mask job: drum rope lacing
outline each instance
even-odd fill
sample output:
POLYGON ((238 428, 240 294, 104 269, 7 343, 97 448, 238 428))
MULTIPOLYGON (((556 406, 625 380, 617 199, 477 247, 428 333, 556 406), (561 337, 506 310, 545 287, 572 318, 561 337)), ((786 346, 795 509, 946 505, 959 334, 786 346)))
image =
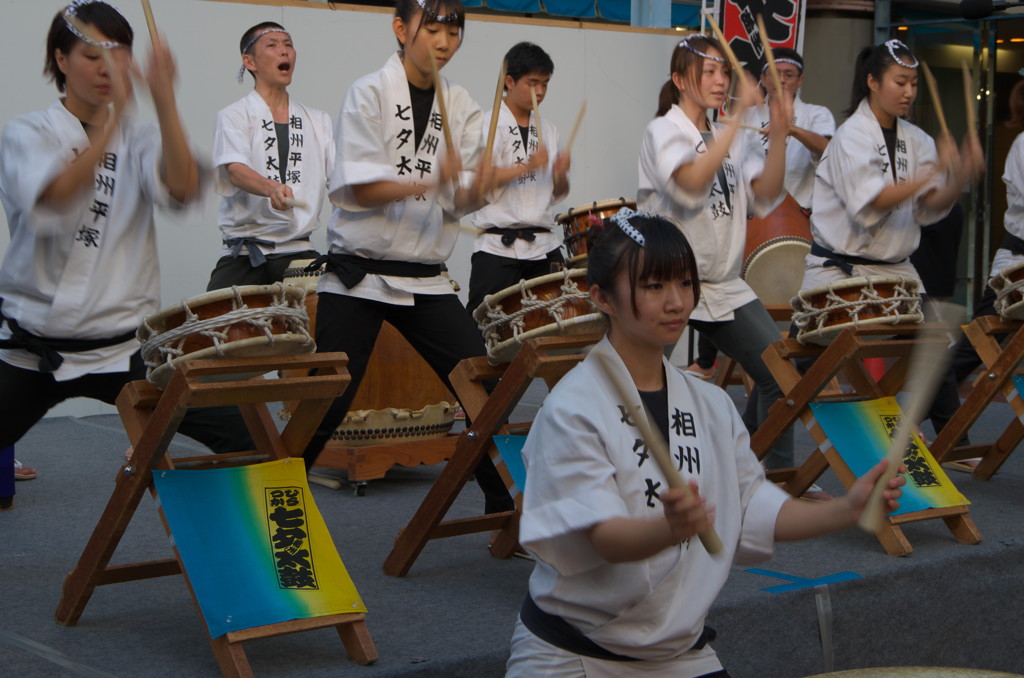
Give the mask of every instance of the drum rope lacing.
POLYGON ((567 302, 577 299, 590 299, 589 293, 580 289, 569 273, 570 269, 566 269, 564 282, 560 287, 561 295, 548 300, 538 299, 528 286, 529 280, 520 280, 519 285, 521 300, 521 307, 511 314, 506 314, 500 305, 492 306, 485 300, 487 311, 486 317, 492 321, 480 327, 488 344, 501 342, 501 337, 497 328, 507 323, 516 338, 526 330, 525 314, 537 310, 545 310, 554 320, 560 329, 563 329, 563 308, 567 302))
POLYGON ((303 305, 305 289, 299 299, 296 306, 291 306, 285 292, 284 285, 277 283, 269 306, 251 308, 245 303, 237 285, 232 287, 235 308, 231 311, 212 318, 200 319, 188 305, 189 300, 182 300, 181 305, 186 319, 177 327, 158 333, 150 326, 147 319, 143 321, 143 328, 152 337, 144 342, 141 349, 142 356, 147 367, 155 368, 185 354, 182 345, 188 336, 196 334, 210 338, 218 355, 224 355, 222 343, 228 343, 229 338, 226 330, 232 325, 244 322, 261 329, 270 345, 274 345, 275 337, 272 328, 273 321, 284 321, 290 332, 304 336, 308 342, 314 341, 308 331, 308 315, 303 305))
POLYGON ((1019 319, 1019 309, 1013 308, 1018 304, 1020 304, 1024 295, 1024 280, 1011 280, 1007 274, 1008 270, 1004 269, 997 276, 993 277, 989 284, 996 293, 996 299, 994 303, 994 308, 999 316, 1012 319, 1019 319), (1017 298, 1012 298, 1015 294, 1017 298))
MULTIPOLYGON (((854 323, 860 322, 859 313, 869 306, 874 311, 880 308, 887 317, 892 317, 892 324, 897 324, 906 316, 918 316, 921 311, 921 299, 919 295, 907 290, 903 284, 896 283, 893 288, 893 296, 882 297, 874 288, 874 281, 869 279, 864 287, 860 289, 861 299, 848 301, 837 295, 830 285, 826 294, 826 305, 821 308, 815 308, 805 311, 795 310, 792 319, 797 328, 803 331, 814 321, 814 330, 822 330, 829 315, 844 310, 854 323)), ((808 303, 802 291, 795 299, 808 303)))

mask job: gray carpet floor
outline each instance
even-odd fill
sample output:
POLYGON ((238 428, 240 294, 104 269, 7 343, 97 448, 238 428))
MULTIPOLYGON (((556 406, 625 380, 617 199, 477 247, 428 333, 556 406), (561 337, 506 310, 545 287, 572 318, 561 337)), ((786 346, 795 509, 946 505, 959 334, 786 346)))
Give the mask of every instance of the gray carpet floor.
MULTIPOLYGON (((887 556, 872 536, 853 530, 807 542, 779 545, 774 559, 758 567, 776 574, 758 574, 736 567, 711 613, 710 622, 720 633, 714 645, 734 678, 791 678, 835 670, 874 666, 932 665, 1018 672, 1023 667, 1024 529, 1020 521, 1024 460, 1018 452, 992 481, 981 482, 959 473, 953 479, 972 503, 971 514, 986 538, 977 546, 958 545, 941 521, 933 520, 905 527, 915 552, 903 559, 887 556), (763 590, 795 579, 816 580, 853 572, 848 580, 779 593, 763 590), (824 640, 834 661, 828 666, 819 633, 818 605, 827 592, 832 625, 824 640)), ((180 576, 100 586, 75 627, 60 627, 53 618, 65 575, 73 568, 111 492, 128 441, 116 415, 81 418, 58 417, 42 421, 17 446, 17 458, 41 471, 37 480, 18 483, 14 510, 0 514, 0 557, 5 593, 0 615, 0 669, 9 676, 219 676, 198 612, 180 576)), ((369 609, 367 624, 381 657, 375 666, 363 667, 349 662, 335 632, 321 630, 247 643, 247 653, 257 675, 286 677, 501 676, 511 633, 532 565, 523 560, 502 561, 489 557, 483 533, 429 542, 406 578, 387 578, 380 569, 396 534, 408 522, 440 471, 440 467, 395 468, 385 479, 370 482, 365 497, 312 485, 312 492, 351 575, 369 609)), ((117 563, 167 558, 172 554, 152 498, 145 497, 112 562, 117 563)), ((994 403, 971 433, 975 441, 993 440, 1013 415, 1007 405, 994 403)), ((467 485, 449 517, 477 515, 483 504, 478 488, 467 485)), ((528 421, 545 392, 537 385, 529 391, 512 420, 528 421)), ((810 438, 798 428, 798 460, 811 452, 810 438)), ((842 489, 831 471, 821 484, 836 494, 842 489)), ((191 441, 176 438, 171 451, 194 449, 191 441)))

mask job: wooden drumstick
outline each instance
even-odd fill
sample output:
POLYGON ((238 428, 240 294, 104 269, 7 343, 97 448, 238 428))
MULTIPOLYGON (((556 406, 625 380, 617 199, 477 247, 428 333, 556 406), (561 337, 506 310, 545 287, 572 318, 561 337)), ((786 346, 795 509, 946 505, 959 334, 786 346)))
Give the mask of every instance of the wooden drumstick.
POLYGON ((282 202, 289 207, 298 208, 303 209, 308 207, 308 203, 304 201, 293 198, 289 198, 285 197, 282 202))
POLYGON ((542 125, 536 93, 535 89, 531 87, 531 97, 534 116, 537 129, 538 149, 543 146, 542 125))
MULTIPOLYGON (((452 131, 448 124, 448 110, 444 102, 444 91, 441 86, 441 71, 437 66, 437 59, 432 51, 430 54, 430 67, 434 72, 434 91, 437 92, 437 111, 441 116, 441 129, 444 130, 444 147, 449 157, 455 157, 455 145, 452 141, 452 131)), ((459 178, 457 174, 453 179, 457 191, 459 187, 459 178)))
POLYGON ((493 146, 496 134, 496 130, 505 83, 507 65, 507 61, 503 60, 501 66, 495 94, 488 134, 484 151, 483 162, 484 166, 490 166, 493 155, 493 146))
POLYGON ((159 42, 159 37, 149 0, 141 0, 144 13, 152 43, 156 43, 159 42))
POLYGON ((730 63, 738 76, 742 76, 743 68, 736 55, 729 44, 713 16, 708 10, 702 10, 716 38, 730 63))
POLYGON ((928 85, 933 104, 935 108, 940 128, 940 133, 947 136, 949 132, 942 106, 936 81, 927 63, 921 61, 922 72, 928 85))
POLYGON ((976 87, 971 73, 966 60, 961 60, 962 69, 965 103, 967 130, 969 134, 976 134, 977 130, 976 114, 975 110, 976 102, 976 87))
POLYGON ((571 150, 577 134, 579 130, 586 110, 587 101, 585 98, 582 103, 575 121, 567 144, 565 148, 567 152, 571 150))
MULTIPOLYGON (((673 464, 667 446, 660 433, 651 427, 645 408, 641 405, 635 413, 634 420, 647 448, 651 453, 671 488, 683 490, 689 496, 693 495, 692 489, 683 479, 673 464)), ((633 391, 616 373, 610 359, 599 352, 594 355, 624 406, 629 408, 629 403, 634 402, 633 391)), ((698 535, 708 553, 714 555, 723 551, 723 543, 712 526, 698 535)))
MULTIPOLYGON (((883 499, 882 494, 889 486, 890 480, 897 475, 907 447, 918 424, 926 414, 949 364, 950 353, 947 347, 949 340, 945 326, 921 333, 920 338, 925 339, 914 351, 905 382, 913 387, 908 405, 893 436, 885 458, 889 461, 886 469, 873 488, 858 524, 865 531, 876 533, 884 527, 883 499)), ((936 304, 937 307, 958 308, 951 304, 936 304)), ((939 314, 954 317, 947 309, 939 314)))
POLYGON ((762 45, 764 49, 768 68, 774 87, 776 95, 782 100, 783 94, 782 82, 778 72, 774 57, 773 50, 768 39, 765 24, 762 15, 758 14, 756 20, 762 45))

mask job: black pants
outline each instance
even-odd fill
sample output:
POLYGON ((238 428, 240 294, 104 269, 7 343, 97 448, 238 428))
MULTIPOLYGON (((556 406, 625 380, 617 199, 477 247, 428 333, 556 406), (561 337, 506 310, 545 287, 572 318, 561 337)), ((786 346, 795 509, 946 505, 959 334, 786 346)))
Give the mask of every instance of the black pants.
MULTIPOLYGON (((140 353, 136 352, 131 359, 129 371, 86 375, 66 381, 56 381, 52 375, 16 367, 0 361, 0 410, 4 413, 0 420, 0 449, 15 444, 53 407, 65 400, 76 397, 86 397, 113 404, 124 385, 130 381, 145 378, 145 369, 140 353)), ((189 409, 179 428, 181 433, 202 443, 215 452, 221 453, 254 449, 254 445, 237 407, 209 407, 189 409)))
POLYGON ((713 367, 718 355, 718 350, 714 343, 703 334, 698 332, 697 349, 696 356, 694 362, 701 368, 706 370, 713 367))
MULTIPOLYGON (((957 384, 962 382, 977 368, 981 365, 982 361, 966 335, 962 335, 954 348, 952 360, 952 366, 957 384)), ((996 293, 991 287, 986 285, 983 295, 972 316, 972 320, 982 316, 993 316, 998 315, 995 309, 996 293)), ((1007 335, 1000 335, 993 337, 1000 343, 1007 335)))
POLYGON ((487 295, 496 293, 517 283, 521 280, 528 280, 561 270, 564 260, 559 248, 549 252, 546 259, 536 260, 524 260, 496 255, 485 252, 475 252, 471 259, 471 273, 467 309, 470 314, 482 303, 487 295))
MULTIPOLYGON (((335 399, 304 452, 306 467, 310 468, 335 429, 343 420, 349 409, 367 368, 368 362, 383 322, 391 323, 425 360, 450 390, 449 374, 462 359, 484 355, 486 351, 481 335, 455 294, 435 295, 415 295, 415 303, 409 307, 330 293, 320 293, 318 300, 316 339, 318 353, 343 352, 347 354, 351 382, 343 395, 335 399)), ((485 512, 490 513, 512 510, 515 505, 489 457, 485 456, 476 469, 477 479, 485 496, 485 512)))
POLYGON ((224 256, 219 259, 212 273, 207 287, 207 291, 226 288, 236 285, 264 285, 282 281, 286 270, 294 260, 314 259, 320 256, 316 250, 309 250, 289 254, 267 254, 265 263, 258 267, 253 267, 246 255, 236 257, 224 256))

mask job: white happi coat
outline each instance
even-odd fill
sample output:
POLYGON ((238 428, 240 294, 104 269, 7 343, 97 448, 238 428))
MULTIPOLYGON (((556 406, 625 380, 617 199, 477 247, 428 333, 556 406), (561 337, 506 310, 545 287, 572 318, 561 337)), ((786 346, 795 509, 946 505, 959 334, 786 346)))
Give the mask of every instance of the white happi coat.
MULTIPOLYGON (((66 210, 58 211, 39 204, 41 194, 90 144, 81 122, 59 101, 47 109, 16 117, 5 126, 0 147, 0 195, 6 212, 11 238, 0 272, 0 293, 3 315, 13 318, 28 332, 42 337, 68 339, 98 339, 115 337, 138 327, 144 317, 158 310, 160 282, 153 212, 153 203, 178 207, 158 176, 162 150, 159 130, 153 124, 142 124, 128 116, 122 118, 101 162, 95 169, 95 183, 83 189, 66 210)), ((140 346, 134 338, 120 344, 89 351, 63 353, 64 361, 54 374, 58 381, 71 379, 90 373, 128 371, 130 357, 140 346)), ((0 360, 25 369, 38 370, 39 357, 23 349, 0 350, 0 360)), ((11 336, 5 324, 0 337, 11 336)))
MULTIPOLYGON (((784 186, 787 192, 792 195, 799 205, 807 209, 811 209, 816 169, 820 158, 797 139, 791 136, 786 139, 786 168, 784 186)), ((803 102, 798 93, 793 102, 793 125, 825 137, 832 137, 836 130, 835 119, 829 109, 823 106, 803 102)), ((745 124, 765 129, 770 125, 770 115, 768 103, 748 109, 744 119, 745 124)), ((759 135, 763 151, 767 154, 769 138, 765 135, 759 135)))
MULTIPOLYGON (((283 211, 273 209, 268 198, 249 193, 231 183, 227 169, 229 163, 240 163, 275 181, 280 181, 278 143, 272 113, 261 95, 254 90, 217 114, 214 138, 213 164, 216 170, 216 190, 222 196, 218 212, 218 224, 224 238, 256 238, 275 243, 274 249, 265 248, 265 253, 291 253, 310 249, 309 236, 319 225, 319 216, 326 193, 327 179, 336 162, 331 120, 327 114, 289 99, 289 149, 285 178, 296 199, 306 204, 283 211)), ((229 254, 232 249, 225 246, 221 255, 229 254)), ((247 254, 249 248, 243 247, 240 253, 247 254)))
MULTIPOLYGON (((336 162, 330 181, 330 198, 335 207, 328 225, 328 244, 331 252, 350 254, 366 258, 435 264, 445 262, 453 250, 459 232, 458 221, 462 215, 454 207, 454 187, 450 184, 429 189, 423 196, 407 198, 378 207, 362 208, 354 199, 352 186, 380 181, 427 183, 438 170, 446 150, 436 96, 430 122, 416 150, 408 81, 401 60, 396 52, 381 70, 358 79, 349 89, 335 124, 336 162)), ((347 289, 334 274, 322 275, 318 290, 411 306, 414 294, 452 294, 451 284, 446 277, 417 278, 368 274, 355 288, 347 289)), ((475 168, 482 146, 482 112, 465 89, 442 78, 447 117, 454 145, 461 156, 460 184, 470 186, 473 176, 469 168, 475 168)))
MULTIPOLYGON (((725 392, 664 362, 667 383, 670 432, 668 446, 685 480, 696 479, 700 492, 716 510, 715 526, 725 550, 713 559, 696 538, 642 561, 613 564, 601 559, 586 536, 587 529, 612 518, 659 519, 665 515, 657 494, 669 488, 662 472, 646 450, 632 418, 640 403, 639 393, 632 389, 633 401, 624 407, 593 354, 609 355, 621 380, 632 383, 624 365, 606 337, 582 363, 569 372, 546 398, 531 429, 523 451, 528 473, 519 540, 538 560, 529 583, 530 593, 543 611, 562 616, 593 641, 613 652, 656 662, 680 662, 691 671, 671 675, 695 676, 721 669, 713 651, 699 651, 680 658, 699 638, 707 612, 727 577, 732 562, 753 563, 769 558, 772 552, 775 520, 788 495, 767 480, 749 445, 749 437, 735 407, 725 392)), ((630 663, 616 663, 616 668, 628 675, 630 663)))
MULTIPOLYGON (((553 206, 565 198, 565 194, 555 196, 552 169, 559 149, 557 128, 549 121, 542 118, 541 136, 549 154, 549 164, 545 171, 532 171, 495 190, 489 197, 489 203, 471 215, 471 222, 479 228, 519 228, 532 226, 550 229, 550 233, 537 233, 533 242, 517 238, 511 246, 502 245, 500 234, 482 234, 475 239, 473 250, 521 260, 539 260, 562 244, 562 236, 554 220, 553 206)), ((516 119, 503 101, 499 111, 493 150, 493 165, 500 167, 512 167, 525 164, 538 148, 538 136, 535 116, 531 112, 528 136, 529 148, 523 149, 523 138, 516 119)), ((484 114, 484 120, 489 122, 493 111, 484 114)))
MULTIPOLYGON (((1018 238, 1024 239, 1024 134, 1019 134, 1014 140, 1006 160, 1002 179, 1006 185, 1007 199, 1007 209, 1004 215, 1004 227, 1007 232, 1018 238)), ((1010 266, 1024 262, 1024 255, 1018 255, 1004 248, 998 248, 994 256, 990 272, 993 276, 1010 266)))
MULTIPOLYGON (((695 253, 701 284, 700 300, 691 317, 703 321, 725 321, 733 319, 733 311, 757 298, 747 283, 740 278, 745 242, 748 211, 764 217, 782 200, 765 201, 753 197, 751 182, 762 174, 765 157, 751 131, 742 130, 738 132, 723 165, 731 201, 731 208, 727 206, 717 172, 710 186, 696 193, 689 193, 679 187, 672 175, 680 166, 692 162, 707 149, 699 131, 678 105, 674 105, 666 114, 651 121, 645 130, 639 158, 639 186, 637 198, 638 209, 671 218, 684 233, 695 253)), ((712 123, 713 131, 721 126, 712 123)))
MULTIPOLYGON (((936 210, 927 208, 922 199, 926 193, 942 185, 945 180, 941 172, 911 199, 885 211, 875 209, 871 205, 884 188, 894 184, 888 152, 879 122, 872 112, 865 97, 851 117, 841 125, 826 149, 817 170, 810 229, 815 241, 833 252, 885 262, 878 265, 854 265, 854 276, 901 276, 920 279, 908 257, 918 248, 921 226, 932 224, 947 215, 950 209, 936 210)), ((901 119, 897 119, 896 183, 904 183, 911 178, 936 169, 938 158, 934 140, 919 128, 901 119)), ((802 288, 811 289, 848 277, 839 267, 823 267, 824 258, 808 254, 802 288)))

